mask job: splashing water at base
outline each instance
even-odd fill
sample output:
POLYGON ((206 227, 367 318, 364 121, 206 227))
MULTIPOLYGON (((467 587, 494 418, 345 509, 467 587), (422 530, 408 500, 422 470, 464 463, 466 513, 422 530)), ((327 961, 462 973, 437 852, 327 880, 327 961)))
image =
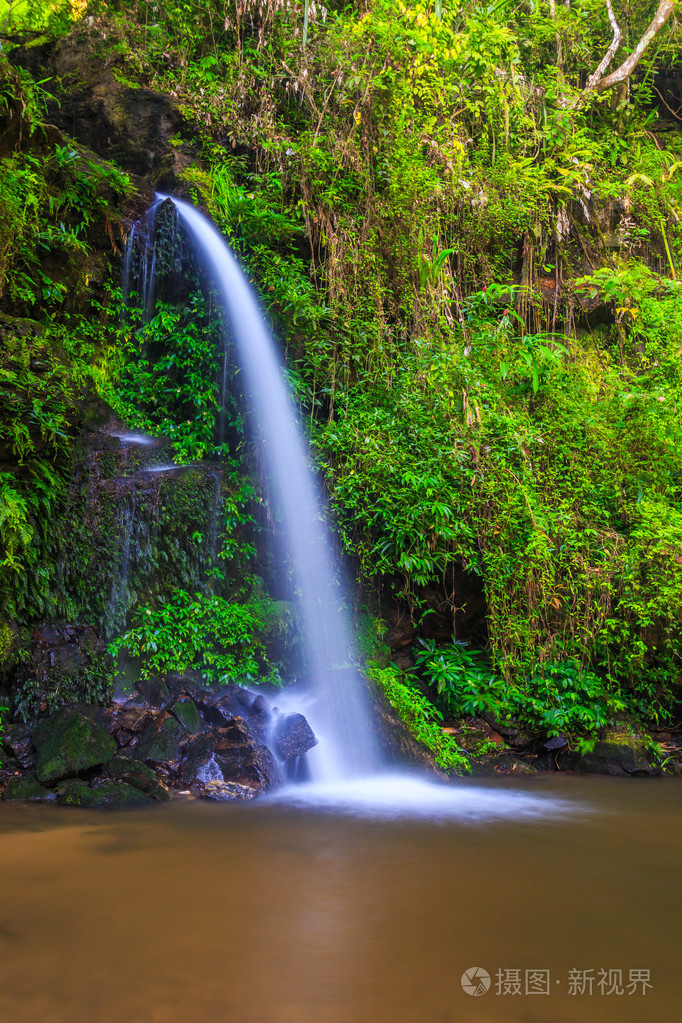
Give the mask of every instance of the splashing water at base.
POLYGON ((375 819, 411 819, 437 821, 481 822, 499 820, 557 819, 584 813, 585 808, 569 801, 520 791, 438 783, 404 771, 389 771, 362 778, 289 786, 262 798, 266 803, 306 810, 325 811, 375 819))

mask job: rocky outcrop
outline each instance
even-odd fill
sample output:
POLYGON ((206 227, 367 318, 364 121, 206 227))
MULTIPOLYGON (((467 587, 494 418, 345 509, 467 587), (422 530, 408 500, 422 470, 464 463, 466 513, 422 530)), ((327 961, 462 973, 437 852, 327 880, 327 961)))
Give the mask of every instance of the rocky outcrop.
POLYGON ((306 719, 300 714, 281 715, 273 712, 265 698, 233 685, 210 691, 188 677, 175 677, 166 682, 150 680, 106 708, 78 705, 25 725, 12 725, 1 738, 3 761, 0 783, 5 782, 4 799, 55 800, 63 804, 94 807, 166 800, 174 795, 187 794, 218 800, 251 799, 283 782, 288 760, 303 756, 317 741, 306 719))
POLYGON ((433 753, 415 738, 376 686, 370 686, 369 691, 379 750, 383 762, 390 766, 400 766, 407 765, 417 767, 429 774, 439 777, 445 777, 444 773, 435 765, 433 753))
POLYGON ((626 724, 622 724, 607 730, 596 744, 592 751, 580 757, 568 754, 566 760, 580 772, 603 774, 618 776, 634 775, 649 776, 660 773, 650 738, 642 734, 641 730, 634 729, 626 724))
POLYGON ((39 723, 32 733, 32 741, 38 752, 34 772, 39 783, 48 785, 63 778, 83 772, 106 763, 112 758, 117 749, 115 741, 103 728, 76 711, 69 711, 50 717, 39 723))
POLYGON ((44 78, 48 72, 63 84, 59 99, 48 104, 48 117, 55 127, 93 152, 161 190, 175 188, 177 177, 190 161, 179 138, 180 133, 188 134, 189 129, 182 114, 170 96, 126 82, 126 57, 111 46, 114 27, 99 19, 90 19, 90 23, 81 25, 73 35, 42 45, 12 51, 12 60, 31 70, 39 78, 44 78))

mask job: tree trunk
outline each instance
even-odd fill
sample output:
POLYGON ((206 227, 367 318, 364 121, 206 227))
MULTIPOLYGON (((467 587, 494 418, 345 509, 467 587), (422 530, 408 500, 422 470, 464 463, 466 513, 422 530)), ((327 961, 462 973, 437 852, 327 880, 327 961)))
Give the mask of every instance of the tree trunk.
POLYGON ((677 0, 661 0, 654 17, 633 51, 619 67, 608 76, 603 76, 620 46, 622 34, 614 13, 611 0, 605 0, 609 18, 613 33, 613 39, 604 57, 589 79, 583 91, 572 105, 574 109, 579 109, 585 104, 592 93, 600 94, 616 85, 625 81, 629 78, 653 39, 668 21, 677 5, 677 0))

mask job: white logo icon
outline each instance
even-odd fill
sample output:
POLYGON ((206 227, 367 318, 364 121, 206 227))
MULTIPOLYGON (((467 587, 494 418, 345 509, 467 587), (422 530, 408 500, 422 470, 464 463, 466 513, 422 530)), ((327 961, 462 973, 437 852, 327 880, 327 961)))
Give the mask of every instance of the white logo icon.
POLYGON ((491 985, 491 979, 489 974, 485 969, 478 967, 471 967, 462 974, 461 981, 461 985, 464 992, 471 996, 480 996, 486 993, 489 989, 491 985))

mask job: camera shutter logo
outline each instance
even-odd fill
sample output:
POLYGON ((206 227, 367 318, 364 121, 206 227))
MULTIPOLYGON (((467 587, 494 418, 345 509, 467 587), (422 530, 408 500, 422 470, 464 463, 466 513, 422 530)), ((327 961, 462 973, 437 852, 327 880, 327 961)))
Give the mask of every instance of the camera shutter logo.
POLYGON ((478 967, 471 967, 462 974, 461 981, 461 985, 464 992, 472 996, 480 996, 487 993, 491 985, 491 979, 489 974, 485 969, 478 967))

